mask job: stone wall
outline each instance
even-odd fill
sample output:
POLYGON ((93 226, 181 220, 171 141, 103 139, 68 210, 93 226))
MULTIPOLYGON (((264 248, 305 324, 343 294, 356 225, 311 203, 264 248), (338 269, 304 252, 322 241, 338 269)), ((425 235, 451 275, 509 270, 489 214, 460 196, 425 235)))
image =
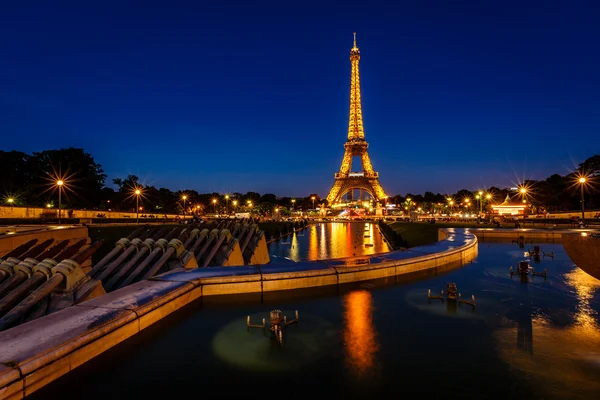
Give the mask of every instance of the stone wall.
MULTIPOLYGON (((49 218, 58 218, 58 210, 38 207, 18 207, 0 206, 0 219, 27 218, 40 218, 45 215, 49 218)), ((136 218, 136 213, 132 212, 123 212, 95 210, 73 210, 73 218, 83 218, 87 219, 96 218, 99 213, 104 215, 108 218, 136 218)), ((158 217, 163 217, 165 213, 158 213, 154 214, 144 211, 139 213, 139 215, 155 215, 158 217)), ((62 209, 62 218, 68 218, 68 209, 62 209)), ((175 218, 177 214, 166 214, 168 218, 175 218)))

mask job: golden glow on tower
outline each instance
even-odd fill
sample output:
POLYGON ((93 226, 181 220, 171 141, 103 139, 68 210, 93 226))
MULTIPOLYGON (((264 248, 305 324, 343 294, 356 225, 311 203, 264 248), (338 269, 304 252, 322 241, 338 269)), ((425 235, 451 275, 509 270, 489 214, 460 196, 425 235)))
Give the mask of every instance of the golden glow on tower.
POLYGON ((350 52, 351 68, 350 108, 350 111, 348 133, 348 140, 359 139, 364 140, 364 130, 362 116, 362 114, 359 68, 360 52, 356 44, 356 33, 354 33, 354 45, 350 52))
POLYGON ((359 69, 360 51, 356 43, 356 32, 354 38, 353 46, 350 52, 351 70, 350 95, 350 108, 347 141, 344 146, 345 150, 339 173, 335 173, 335 182, 327 198, 330 205, 340 202, 344 195, 355 189, 359 189, 367 193, 376 201, 383 202, 388 197, 378 181, 378 173, 374 171, 368 153, 368 144, 365 140, 362 112, 359 69), (353 156, 360 156, 362 167, 362 172, 352 173, 352 160, 353 156))

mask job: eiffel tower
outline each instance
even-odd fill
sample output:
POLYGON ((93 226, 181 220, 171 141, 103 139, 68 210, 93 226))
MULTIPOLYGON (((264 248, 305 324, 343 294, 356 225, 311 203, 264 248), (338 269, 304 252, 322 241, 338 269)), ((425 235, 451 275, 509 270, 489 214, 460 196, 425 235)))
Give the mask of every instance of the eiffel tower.
POLYGON ((356 33, 354 33, 354 44, 350 52, 351 70, 350 111, 347 142, 344 144, 345 150, 344 156, 339 172, 335 174, 335 181, 327 197, 330 207, 340 201, 344 195, 357 189, 367 192, 376 201, 381 202, 388 198, 379 182, 378 173, 374 171, 367 150, 369 144, 365 141, 362 114, 359 69, 360 51, 356 44, 356 33), (360 156, 362 163, 362 172, 351 172, 353 156, 360 156))

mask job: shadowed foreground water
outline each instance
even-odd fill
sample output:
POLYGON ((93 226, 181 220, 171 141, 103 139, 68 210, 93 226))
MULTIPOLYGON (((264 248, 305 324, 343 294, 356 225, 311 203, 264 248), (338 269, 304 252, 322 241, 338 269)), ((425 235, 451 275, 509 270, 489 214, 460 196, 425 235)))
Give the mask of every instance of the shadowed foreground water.
POLYGON ((341 288, 329 288, 284 294, 219 298, 190 305, 33 395, 31 399, 181 398, 209 396, 209 392, 227 397, 237 395, 253 398, 324 396, 328 398, 384 398, 463 399, 595 399, 600 391, 600 331, 598 320, 600 282, 573 265, 560 244, 541 243, 542 251, 556 251, 555 259, 544 258, 534 265, 539 271, 547 268, 548 278, 536 277, 525 280, 509 276, 508 269, 524 256, 516 244, 481 242, 477 261, 444 274, 407 283, 380 280, 341 288), (248 314, 256 324, 274 308, 281 308, 289 318, 299 309, 300 324, 286 328, 283 348, 260 330, 247 331, 244 323, 248 314), (464 297, 476 296, 477 307, 427 300, 427 290, 437 293, 450 281, 456 282, 464 297))

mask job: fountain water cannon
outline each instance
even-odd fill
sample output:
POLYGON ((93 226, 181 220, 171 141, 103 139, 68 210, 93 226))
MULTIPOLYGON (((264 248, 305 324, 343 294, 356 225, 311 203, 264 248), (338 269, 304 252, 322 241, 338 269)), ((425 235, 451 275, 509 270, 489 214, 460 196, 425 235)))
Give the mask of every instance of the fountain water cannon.
POLYGON ((211 236, 214 234, 215 237, 217 237, 216 242, 213 246, 211 250, 205 258, 202 264, 199 264, 200 267, 207 267, 209 264, 211 262, 225 240, 230 240, 232 236, 231 235, 230 231, 226 229, 223 229, 219 232, 216 228, 211 232, 211 236))
POLYGON ((517 269, 518 270, 514 271, 512 265, 509 270, 511 278, 513 274, 519 274, 522 276, 527 276, 529 273, 530 265, 527 260, 523 260, 518 263, 517 269))
POLYGON ((470 305, 474 308, 475 308, 476 304, 474 295, 471 296, 471 300, 466 300, 462 299, 462 295, 460 293, 458 294, 459 304, 464 303, 470 305))
POLYGON ((428 300, 437 299, 442 300, 443 303, 444 297, 444 292, 442 289, 440 296, 433 296, 431 295, 431 291, 432 290, 428 289, 428 300))
POLYGON ((7 260, 12 257, 17 258, 18 258, 32 246, 39 241, 37 240, 39 239, 32 239, 25 243, 20 245, 17 247, 10 251, 2 257, 0 259, 0 263, 1 263, 7 260))
MULTIPOLYGON (((282 311, 278 309, 270 311, 269 316, 270 325, 269 330, 275 337, 280 345, 283 345, 283 329, 284 331, 288 325, 298 324, 299 318, 299 314, 297 310, 295 312, 295 318, 290 320, 287 319, 287 316, 284 316, 282 311)), ((265 318, 262 319, 262 324, 252 324, 250 317, 248 314, 246 322, 247 329, 249 332, 251 328, 256 328, 263 329, 263 332, 265 332, 266 322, 265 318)))
POLYGON ((113 273, 115 269, 119 267, 134 251, 138 251, 143 242, 154 230, 153 228, 152 230, 148 230, 143 233, 142 236, 134 238, 129 241, 128 239, 120 239, 124 242, 128 242, 127 246, 118 257, 104 268, 95 278, 103 283, 113 273))
POLYGON ((112 250, 95 265, 89 273, 90 276, 94 276, 104 269, 107 264, 127 247, 129 246, 131 240, 138 236, 141 232, 147 228, 141 227, 132 232, 129 236, 120 239, 116 242, 113 250, 112 250))
MULTIPOLYGON (((6 278, 9 278, 13 276, 14 272, 14 267, 20 263, 21 261, 20 259, 13 257, 9 257, 0 264, 0 282, 4 282, 6 278)), ((0 294, 2 291, 2 289, 0 289, 0 294)))
POLYGON ((167 230, 167 228, 162 228, 155 232, 152 237, 148 237, 141 242, 139 246, 138 251, 135 256, 130 259, 124 266, 105 283, 103 281, 103 286, 106 291, 112 290, 118 282, 122 280, 137 263, 147 254, 152 252, 156 246, 156 242, 167 230))
POLYGON ((184 244, 184 248, 188 248, 192 243, 193 241, 197 239, 200 233, 201 232, 199 228, 195 228, 191 230, 185 243, 184 244))
POLYGON ((196 256, 196 261, 199 266, 204 264, 205 254, 208 250, 208 249, 217 238, 219 234, 219 230, 215 228, 209 234, 207 239, 204 243, 203 247, 199 250, 197 255, 196 256))
POLYGON ((545 268, 544 267, 544 271, 540 273, 541 272, 536 272, 534 268, 532 266, 531 271, 532 277, 535 276, 540 276, 544 277, 545 280, 547 276, 547 272, 545 268))
POLYGON ((549 257, 553 259, 555 255, 554 250, 549 251, 551 252, 546 252, 542 251, 542 254, 545 259, 545 257, 549 257))
POLYGON ((185 240, 187 234, 185 230, 183 230, 177 239, 171 238, 159 239, 157 242, 157 246, 160 241, 160 247, 164 249, 164 252, 160 259, 157 261, 155 263, 146 274, 143 279, 147 279, 152 277, 156 275, 167 262, 170 258, 175 257, 183 253, 183 240, 185 240))
POLYGON ((179 258, 185 249, 184 244, 181 240, 177 239, 173 239, 168 243, 168 248, 173 250, 174 251, 170 252, 171 254, 170 258, 179 258))
MULTIPOLYGON (((30 258, 34 258, 44 251, 55 239, 50 238, 28 250, 24 254, 20 249, 19 252, 20 253, 18 258, 15 256, 17 255, 15 250, 7 255, 6 259, 0 264, 0 282, 4 281, 7 278, 11 277, 14 273, 14 267, 18 264, 24 259, 30 258)), ((2 289, 0 289, 0 296, 2 292, 2 289)))
POLYGON ((247 323, 246 323, 248 331, 251 329, 249 328, 260 328, 264 330, 265 330, 266 326, 266 320, 264 317, 262 320, 262 324, 252 324, 251 321, 249 314, 247 317, 247 323))
POLYGON ((75 288, 77 284, 87 277, 81 268, 79 263, 71 259, 67 259, 62 261, 52 268, 51 270, 53 277, 57 275, 61 275, 63 277, 57 285, 55 289, 62 291, 70 291, 75 288))
MULTIPOLYGON (((88 278, 86 274, 82 271, 80 265, 93 255, 103 243, 103 241, 98 241, 76 255, 71 259, 64 259, 55 266, 51 268, 52 276, 45 282, 31 293, 15 307, 0 319, 0 331, 6 330, 16 325, 25 318, 27 314, 34 306, 47 297, 55 290, 59 288, 72 291, 78 283, 88 278)), ((42 275, 46 278, 47 269, 40 266, 26 282, 33 282, 35 277, 42 275)), ((26 285, 21 285, 20 289, 26 285)))
MULTIPOLYGON (((167 248, 169 241, 176 235, 177 228, 173 228, 164 238, 157 238, 157 235, 152 238, 155 239, 154 247, 151 252, 125 279, 118 287, 119 288, 125 287, 131 283, 138 278, 138 277, 159 254, 164 253, 167 248)), ((127 265, 127 269, 131 268, 134 265, 130 265, 131 261, 127 265)), ((162 231, 158 236, 162 236, 163 232, 162 231)))
POLYGON ((283 338, 282 335, 282 324, 283 320, 282 315, 282 310, 272 310, 269 315, 270 319, 271 327, 270 325, 270 330, 275 336, 281 345, 283 338))
MULTIPOLYGON (((195 249, 198 247, 200 241, 201 230, 194 225, 194 228, 190 227, 188 236, 183 245, 182 251, 178 254, 179 266, 188 269, 192 269, 198 267, 194 254, 195 249)), ((209 232, 205 228, 202 232, 209 232)))
MULTIPOLYGON (((64 240, 58 244, 44 251, 38 251, 44 243, 37 246, 37 250, 33 249, 24 254, 24 260, 16 264, 12 264, 16 258, 11 258, 10 262, 6 262, 0 267, 5 274, 10 277, 0 285, 0 298, 15 289, 30 277, 32 273, 32 268, 38 263, 45 258, 53 258, 68 245, 69 240, 64 240)), ((0 304, 0 310, 3 308, 0 304)))

